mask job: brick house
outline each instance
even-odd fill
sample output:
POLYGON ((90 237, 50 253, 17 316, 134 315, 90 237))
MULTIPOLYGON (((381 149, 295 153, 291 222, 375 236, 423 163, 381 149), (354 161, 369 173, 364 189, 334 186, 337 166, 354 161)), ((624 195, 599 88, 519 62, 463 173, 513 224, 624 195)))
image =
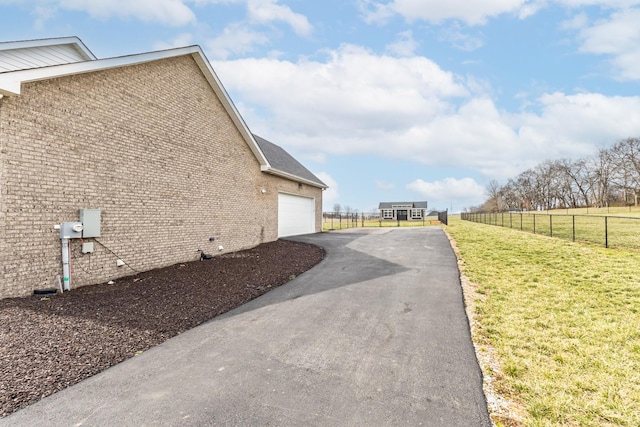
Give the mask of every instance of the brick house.
POLYGON ((134 273, 199 258, 198 250, 213 254, 239 250, 290 235, 321 231, 322 192, 327 186, 280 147, 252 134, 221 84, 200 47, 196 46, 97 60, 77 37, 0 43, 0 298, 31 294, 33 290, 59 286, 64 256, 62 234, 56 227, 91 217, 91 226, 69 240, 72 287, 103 282, 134 273))
POLYGON ((407 220, 422 220, 426 218, 427 202, 380 202, 379 204, 380 218, 384 220, 394 220, 398 221, 407 220))

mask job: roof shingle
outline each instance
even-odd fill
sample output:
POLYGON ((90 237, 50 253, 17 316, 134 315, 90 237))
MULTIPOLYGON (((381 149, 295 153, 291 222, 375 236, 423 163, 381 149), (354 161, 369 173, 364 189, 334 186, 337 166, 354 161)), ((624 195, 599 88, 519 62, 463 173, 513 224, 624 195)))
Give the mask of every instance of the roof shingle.
POLYGON ((254 138, 270 165, 274 169, 315 184, 326 189, 327 185, 324 183, 288 153, 278 145, 272 143, 261 137, 254 134, 254 138))

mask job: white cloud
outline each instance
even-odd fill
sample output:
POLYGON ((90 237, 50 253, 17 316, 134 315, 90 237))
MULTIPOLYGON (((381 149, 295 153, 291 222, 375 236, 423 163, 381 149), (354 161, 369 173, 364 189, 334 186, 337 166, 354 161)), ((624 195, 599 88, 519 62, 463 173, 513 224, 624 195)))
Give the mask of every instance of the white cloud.
MULTIPOLYGON (((195 0, 196 4, 201 5, 211 3, 246 3, 247 11, 247 16, 245 20, 229 23, 220 34, 206 42, 208 54, 215 59, 226 59, 231 56, 244 55, 252 52, 258 47, 270 44, 270 39, 275 36, 280 37, 273 28, 266 27, 277 22, 282 22, 290 26, 297 35, 308 36, 312 34, 313 28, 305 16, 294 12, 287 6, 278 4, 279 0, 195 0)), ((274 51, 269 55, 276 58, 281 52, 274 51)))
POLYGON ((452 178, 446 178, 440 181, 430 182, 419 179, 407 184, 406 188, 417 193, 423 198, 427 200, 430 209, 438 209, 443 210, 453 205, 459 208, 472 206, 460 206, 462 204, 469 203, 473 206, 481 204, 485 198, 485 188, 480 185, 472 178, 464 178, 460 179, 452 178))
MULTIPOLYGON (((611 9, 621 9, 635 6, 640 4, 640 0, 554 0, 552 1, 568 8, 576 8, 588 6, 598 6, 602 8, 611 9)), ((541 2, 540 0, 537 1, 541 2)))
MULTIPOLYGON (((452 73, 445 72, 433 62, 423 57, 405 58, 395 58, 387 56, 377 56, 362 48, 346 45, 335 51, 329 51, 327 62, 301 60, 297 63, 272 59, 246 59, 213 63, 229 90, 242 93, 243 102, 261 105, 269 107, 272 122, 275 127, 284 126, 289 133, 314 134, 320 138, 335 133, 351 133, 355 128, 366 134, 377 129, 403 129, 412 124, 423 120, 450 107, 442 99, 453 97, 467 96, 467 92, 452 73)), ((330 145, 329 151, 348 151, 349 146, 330 145)), ((361 145, 358 134, 352 134, 355 144, 361 145)))
POLYGON ((626 9, 640 5, 640 0, 487 0, 479 1, 457 0, 442 1, 438 0, 388 0, 384 2, 375 0, 360 0, 359 4, 365 22, 384 24, 395 15, 399 15, 409 22, 420 20, 435 24, 441 24, 447 21, 460 21, 470 26, 486 24, 489 19, 504 14, 513 14, 524 20, 552 4, 557 4, 568 9, 574 9, 595 6, 605 9, 618 10, 626 9))
POLYGON ((287 23, 298 35, 309 36, 314 29, 305 16, 294 12, 287 6, 278 4, 278 0, 248 0, 247 4, 250 20, 262 23, 269 23, 279 21, 287 23))
POLYGON ((446 41, 456 48, 465 51, 471 51, 479 49, 485 44, 481 37, 475 36, 462 32, 459 25, 454 25, 442 30, 439 35, 439 39, 446 41))
POLYGON ((280 0, 190 0, 197 5, 237 3, 242 3, 246 4, 247 10, 247 20, 252 23, 269 24, 276 22, 282 22, 289 25, 297 35, 308 36, 313 32, 313 27, 308 20, 306 16, 295 12, 288 6, 280 4, 280 0))
POLYGON ((182 33, 173 38, 170 42, 157 42, 154 46, 154 50, 162 50, 182 47, 187 46, 194 44, 192 34, 188 33, 182 33))
POLYGON ((519 128, 519 140, 533 151, 544 150, 546 158, 553 158, 583 156, 590 154, 595 147, 608 145, 620 139, 639 134, 640 130, 640 97, 605 96, 601 94, 589 93, 570 95, 558 92, 544 95, 537 100, 542 110, 540 114, 523 113, 513 117, 511 123, 519 128))
POLYGON ((288 6, 279 4, 279 0, 89 0, 0 0, 0 4, 19 4, 24 5, 33 4, 36 17, 36 26, 41 27, 60 10, 69 10, 85 12, 93 18, 108 19, 112 17, 131 18, 146 22, 156 22, 164 25, 179 26, 195 23, 197 19, 195 14, 189 5, 201 6, 221 4, 240 3, 246 3, 249 22, 263 24, 282 22, 290 26, 297 35, 308 36, 313 32, 313 27, 305 16, 295 12, 288 6))
POLYGON ((366 22, 383 22, 395 14, 401 15, 408 21, 424 20, 436 24, 449 20, 460 20, 469 25, 477 25, 484 24, 490 18, 505 13, 518 13, 527 0, 485 0, 481 1, 453 0, 444 1, 438 0, 394 0, 386 3, 369 1, 361 2, 366 22))
POLYGON ((576 27, 581 24, 579 38, 582 42, 580 52, 607 55, 611 57, 611 63, 614 69, 613 73, 615 77, 624 80, 640 80, 640 24, 640 8, 636 9, 627 9, 613 13, 608 19, 599 21, 590 26, 586 26, 586 22, 576 21, 576 27))
POLYGON ((195 13, 181 0, 93 0, 89 1, 83 0, 58 0, 60 1, 50 3, 56 4, 62 9, 82 11, 86 12, 91 16, 95 18, 109 18, 113 16, 124 17, 132 17, 145 22, 157 22, 168 25, 177 26, 188 24, 196 21, 195 13))
POLYGON ((560 25, 561 29, 568 30, 582 30, 587 26, 589 22, 589 16, 585 13, 580 13, 565 21, 560 25))
POLYGON ((335 203, 339 202, 340 196, 338 186, 338 184, 333 177, 329 174, 325 172, 319 172, 314 174, 329 187, 324 191, 322 196, 323 206, 323 211, 328 212, 332 211, 335 203))
POLYGON ((184 0, 74 0, 0 0, 0 4, 19 4, 23 6, 34 5, 33 13, 36 17, 35 26, 39 28, 43 27, 45 22, 51 19, 61 10, 68 10, 84 12, 88 14, 93 18, 106 19, 113 17, 137 19, 144 22, 157 22, 164 25, 175 26, 185 25, 196 21, 196 17, 192 10, 186 5, 184 0))
POLYGON ((408 30, 399 34, 398 38, 395 42, 391 43, 386 46, 386 51, 392 54, 405 57, 414 56, 416 50, 419 46, 418 42, 414 40, 412 31, 408 30))
POLYGON ((252 30, 248 25, 241 23, 234 23, 227 26, 220 35, 207 41, 206 46, 207 52, 212 58, 219 59, 225 59, 232 55, 245 54, 254 50, 256 46, 269 44, 269 38, 263 33, 252 30))
POLYGON ((36 17, 36 21, 34 23, 34 28, 40 31, 44 29, 46 22, 55 17, 56 13, 56 8, 48 6, 36 6, 33 13, 36 17))
POLYGON ((214 67, 234 98, 240 100, 238 107, 248 124, 281 144, 292 147, 304 158, 326 159, 336 155, 366 154, 385 159, 398 159, 440 168, 469 168, 490 179, 506 180, 548 158, 575 158, 592 154, 595 149, 629 136, 640 134, 640 97, 611 97, 599 94, 575 94, 551 93, 532 101, 527 110, 515 114, 499 110, 490 96, 491 90, 480 90, 475 79, 462 79, 442 69, 425 57, 400 58, 376 55, 356 46, 345 46, 330 52, 324 62, 303 60, 292 62, 274 59, 247 59, 214 63, 214 67))
POLYGON ((358 0, 357 3, 362 15, 363 20, 367 23, 384 23, 396 13, 393 10, 389 5, 380 3, 373 0, 358 0))

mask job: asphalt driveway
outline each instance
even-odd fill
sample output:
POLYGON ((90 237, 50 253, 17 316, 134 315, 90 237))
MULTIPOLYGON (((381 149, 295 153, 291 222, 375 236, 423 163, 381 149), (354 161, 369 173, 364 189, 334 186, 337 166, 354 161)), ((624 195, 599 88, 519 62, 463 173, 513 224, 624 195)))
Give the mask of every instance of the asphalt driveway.
POLYGON ((301 236, 297 240, 318 244, 328 252, 325 261, 292 281, 251 302, 87 380, 0 420, 0 426, 26 425, 71 426, 155 425, 350 426, 420 425, 429 426, 490 426, 482 385, 481 372, 476 361, 464 308, 456 258, 443 231, 438 227, 395 229, 366 229, 301 236))

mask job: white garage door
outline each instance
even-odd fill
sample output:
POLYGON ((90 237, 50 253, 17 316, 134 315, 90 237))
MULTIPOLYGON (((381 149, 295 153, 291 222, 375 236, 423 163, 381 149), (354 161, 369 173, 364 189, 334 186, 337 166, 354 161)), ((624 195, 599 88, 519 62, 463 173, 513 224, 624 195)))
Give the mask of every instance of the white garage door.
POLYGON ((278 237, 290 236, 311 233, 315 233, 315 200, 311 198, 291 195, 282 193, 278 195, 278 237))

